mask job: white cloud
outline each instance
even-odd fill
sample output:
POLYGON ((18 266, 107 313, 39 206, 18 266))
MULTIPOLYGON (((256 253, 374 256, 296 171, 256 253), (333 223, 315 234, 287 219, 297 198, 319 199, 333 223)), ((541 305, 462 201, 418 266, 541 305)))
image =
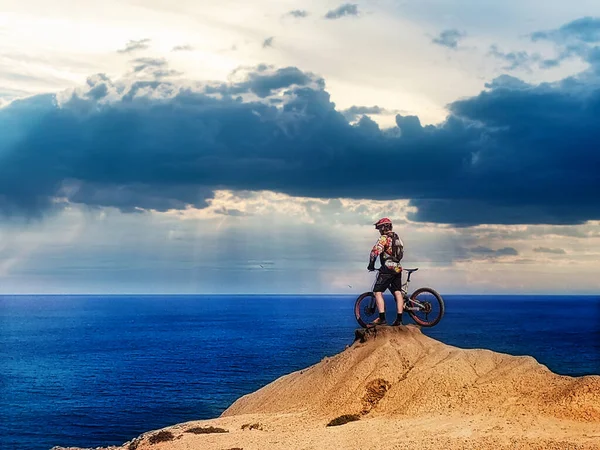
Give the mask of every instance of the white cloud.
MULTIPOLYGON (((405 4, 389 1, 368 1, 360 4, 361 16, 352 20, 324 20, 323 14, 340 6, 339 2, 324 3, 313 0, 298 5, 272 0, 256 0, 251 3, 235 1, 202 4, 185 0, 176 4, 160 0, 118 2, 114 0, 72 8, 70 1, 62 0, 54 1, 51 9, 46 2, 32 0, 16 2, 7 0, 0 16, 3 37, 0 41, 0 56, 27 55, 31 63, 9 62, 20 74, 39 77, 39 81, 6 79, 7 68, 0 65, 0 83, 12 89, 35 93, 46 91, 54 92, 84 81, 91 73, 107 73, 111 78, 125 73, 129 67, 127 54, 118 54, 129 42, 147 40, 148 47, 135 52, 149 58, 167 58, 171 68, 191 78, 203 80, 224 79, 235 67, 266 62, 280 66, 296 66, 303 70, 317 73, 326 79, 333 101, 342 109, 355 105, 377 105, 389 109, 400 109, 420 116, 423 123, 439 123, 445 116, 445 105, 457 98, 478 93, 485 82, 499 73, 500 66, 485 55, 491 45, 496 44, 509 51, 528 48, 534 44, 521 37, 525 33, 553 27, 558 14, 545 7, 537 9, 526 5, 485 5, 485 14, 475 16, 469 9, 460 14, 461 5, 445 0, 405 4), (471 49, 449 57, 443 48, 433 45, 429 36, 449 28, 465 29, 468 33, 463 45, 471 49), (311 13, 301 20, 291 20, 287 15, 291 9, 298 7, 311 13), (277 44, 266 54, 263 48, 265 36, 274 36, 277 44), (194 51, 171 52, 184 44, 194 51), (433 15, 432 10, 447 12, 433 15)), ((556 79, 579 69, 580 65, 527 74, 526 80, 551 78, 556 79)), ((569 4, 569 16, 587 7, 588 14, 600 8, 581 0, 569 4)), ((381 124, 392 125, 388 117, 375 117, 381 124)), ((556 8, 562 9, 565 18, 565 6, 557 3, 556 8)))

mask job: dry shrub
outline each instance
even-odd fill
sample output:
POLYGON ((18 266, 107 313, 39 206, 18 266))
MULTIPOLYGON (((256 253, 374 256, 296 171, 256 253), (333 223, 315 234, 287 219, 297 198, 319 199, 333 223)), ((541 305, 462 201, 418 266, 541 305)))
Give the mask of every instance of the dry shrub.
POLYGON ((159 431, 149 437, 149 443, 153 444, 170 441, 174 439, 174 435, 170 432, 168 431, 159 431))
POLYGON ((259 423, 254 423, 252 424, 245 424, 241 426, 242 431, 243 430, 247 429, 251 430, 255 429, 259 430, 263 430, 263 428, 261 424, 259 423))

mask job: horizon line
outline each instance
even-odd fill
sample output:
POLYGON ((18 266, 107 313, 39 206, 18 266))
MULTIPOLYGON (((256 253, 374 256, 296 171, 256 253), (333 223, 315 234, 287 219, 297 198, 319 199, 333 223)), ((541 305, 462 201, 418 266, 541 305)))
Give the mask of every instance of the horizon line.
MULTIPOLYGON (((359 296, 364 292, 350 293, 222 293, 224 292, 217 293, 213 292, 201 293, 131 293, 126 292, 122 293, 0 293, 0 297, 7 296, 210 296, 307 296, 359 296)), ((480 293, 449 293, 445 294, 438 291, 442 297, 449 296, 545 296, 550 297, 569 296, 573 297, 578 296, 600 296, 598 293, 541 293, 537 292, 515 293, 496 293, 492 292, 480 293)), ((388 296, 392 294, 387 292, 384 295, 388 296)))

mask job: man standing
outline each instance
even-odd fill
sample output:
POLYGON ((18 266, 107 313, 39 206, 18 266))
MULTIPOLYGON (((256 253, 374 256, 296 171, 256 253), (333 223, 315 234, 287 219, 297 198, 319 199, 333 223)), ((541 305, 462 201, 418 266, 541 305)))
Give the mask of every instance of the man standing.
POLYGON ((374 224, 376 229, 380 232, 380 237, 370 253, 370 261, 367 269, 370 271, 375 271, 375 261, 379 256, 381 265, 379 272, 373 291, 375 296, 377 306, 380 316, 369 325, 386 325, 385 310, 385 305, 383 297, 383 293, 388 289, 392 292, 396 300, 397 306, 397 317, 392 326, 402 325, 403 302, 401 275, 402 268, 400 262, 403 256, 403 242, 393 230, 393 226, 390 218, 382 218, 374 224))

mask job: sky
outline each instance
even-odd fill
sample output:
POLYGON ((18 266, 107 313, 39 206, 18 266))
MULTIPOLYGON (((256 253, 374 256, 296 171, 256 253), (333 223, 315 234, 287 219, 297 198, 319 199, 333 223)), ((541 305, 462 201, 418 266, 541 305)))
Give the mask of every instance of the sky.
POLYGON ((0 0, 0 293, 187 293, 359 293, 370 289, 375 277, 365 269, 378 234, 372 223, 389 216, 405 244, 404 267, 421 269, 412 277, 412 287, 430 286, 444 294, 597 294, 600 289, 600 125, 600 3, 593 1, 364 0, 360 2, 268 0, 206 2, 154 0, 84 1, 0 0))

